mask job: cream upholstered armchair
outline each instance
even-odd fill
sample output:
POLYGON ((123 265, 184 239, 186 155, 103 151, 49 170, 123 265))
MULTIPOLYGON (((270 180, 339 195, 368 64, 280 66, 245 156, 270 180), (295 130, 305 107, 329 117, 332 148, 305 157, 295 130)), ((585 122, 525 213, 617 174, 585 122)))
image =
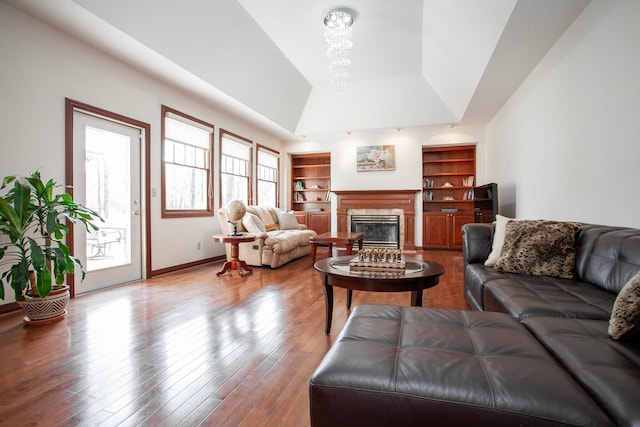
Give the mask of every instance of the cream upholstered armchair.
MULTIPOLYGON (((311 252, 310 238, 316 235, 315 231, 307 229, 306 225, 298 224, 293 212, 284 211, 276 208, 255 206, 247 206, 247 212, 242 221, 237 224, 237 231, 255 235, 255 242, 239 243, 239 258, 245 261, 250 266, 268 266, 276 268, 290 261, 305 256, 311 252)), ((222 233, 230 234, 233 228, 226 217, 226 210, 223 208, 218 211, 222 233)), ((231 244, 225 244, 227 260, 231 260, 231 244)))

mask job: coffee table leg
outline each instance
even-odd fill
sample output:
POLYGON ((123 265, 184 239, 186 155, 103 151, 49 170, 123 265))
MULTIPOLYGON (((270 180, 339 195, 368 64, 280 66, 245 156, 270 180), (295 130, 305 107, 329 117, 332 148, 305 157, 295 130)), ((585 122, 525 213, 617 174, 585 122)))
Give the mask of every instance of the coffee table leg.
POLYGON ((423 294, 423 290, 421 289, 417 289, 419 290, 413 291, 411 293, 411 305, 414 306, 421 307, 422 305, 423 294))
POLYGON ((347 289, 347 309, 349 309, 351 308, 352 300, 352 289, 347 289))
POLYGON ((333 303, 333 287, 328 284, 328 277, 325 275, 323 280, 324 284, 325 304, 326 308, 325 329, 325 333, 328 334, 330 333, 332 321, 333 303))
POLYGON ((317 244, 315 243, 311 243, 311 252, 312 264, 315 264, 317 249, 317 244))

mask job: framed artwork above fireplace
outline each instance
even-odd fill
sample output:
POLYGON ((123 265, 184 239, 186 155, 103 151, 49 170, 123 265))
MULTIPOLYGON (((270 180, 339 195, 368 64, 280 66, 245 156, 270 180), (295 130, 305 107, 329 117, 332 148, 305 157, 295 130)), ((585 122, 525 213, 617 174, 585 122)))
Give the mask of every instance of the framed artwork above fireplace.
POLYGON ((357 172, 382 171, 391 171, 395 170, 395 151, 393 145, 376 145, 374 146, 363 146, 357 147, 357 154, 356 158, 357 172))

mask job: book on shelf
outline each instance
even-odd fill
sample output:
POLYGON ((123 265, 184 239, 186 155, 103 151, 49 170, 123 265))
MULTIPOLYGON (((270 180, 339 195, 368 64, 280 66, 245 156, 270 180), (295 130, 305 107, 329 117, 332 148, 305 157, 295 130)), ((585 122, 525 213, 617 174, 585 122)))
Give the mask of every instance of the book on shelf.
POLYGON ((466 178, 463 178, 462 181, 462 185, 465 187, 473 187, 474 181, 474 176, 470 176, 466 178))
POLYGON ((466 191, 463 197, 463 200, 474 200, 474 190, 472 189, 467 191, 466 191))

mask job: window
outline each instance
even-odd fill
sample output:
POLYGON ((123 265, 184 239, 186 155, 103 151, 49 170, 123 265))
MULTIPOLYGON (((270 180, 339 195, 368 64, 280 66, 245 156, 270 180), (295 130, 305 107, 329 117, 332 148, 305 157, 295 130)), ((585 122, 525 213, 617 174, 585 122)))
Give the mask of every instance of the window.
POLYGON ((252 141, 246 139, 221 129, 220 134, 220 142, 221 146, 220 155, 220 179, 221 195, 220 206, 223 207, 233 200, 240 200, 248 205, 252 204, 251 181, 252 141))
POLYGON ((279 153, 268 148, 258 145, 257 150, 257 205, 266 206, 278 207, 278 187, 279 165, 279 153))
POLYGON ((182 217, 209 216, 213 215, 212 200, 213 196, 212 173, 212 146, 214 126, 162 105, 162 217, 182 217))

